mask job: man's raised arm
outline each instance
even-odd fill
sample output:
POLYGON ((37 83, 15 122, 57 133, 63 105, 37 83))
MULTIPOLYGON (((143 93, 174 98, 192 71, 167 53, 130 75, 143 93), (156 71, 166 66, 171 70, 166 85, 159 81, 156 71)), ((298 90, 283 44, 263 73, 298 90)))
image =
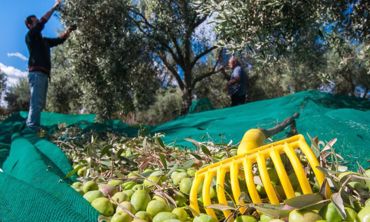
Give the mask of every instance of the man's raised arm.
POLYGON ((54 47, 60 44, 64 43, 65 40, 69 37, 71 32, 75 30, 76 30, 77 26, 75 25, 73 25, 71 26, 57 38, 44 38, 47 42, 49 46, 50 47, 54 47))
POLYGON ((55 3, 51 9, 47 12, 46 12, 44 16, 42 16, 41 21, 44 23, 46 23, 50 18, 53 13, 59 6, 61 2, 61 0, 56 0, 55 3))

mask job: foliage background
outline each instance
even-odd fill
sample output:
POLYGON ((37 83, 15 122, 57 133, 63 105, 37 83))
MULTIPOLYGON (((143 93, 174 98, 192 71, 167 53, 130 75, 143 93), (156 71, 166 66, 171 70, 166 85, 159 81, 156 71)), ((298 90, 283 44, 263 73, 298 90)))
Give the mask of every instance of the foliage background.
MULTIPOLYGON (((220 73, 220 68, 226 66, 228 58, 233 54, 238 56, 249 77, 248 88, 248 101, 267 99, 309 89, 317 89, 335 82, 334 94, 353 95, 356 86, 361 85, 368 90, 370 86, 370 45, 369 38, 370 22, 368 10, 370 6, 367 1, 304 1, 270 0, 243 1, 209 0, 202 1, 186 0, 121 1, 115 0, 82 1, 66 0, 60 12, 62 22, 66 25, 77 24, 78 29, 63 46, 53 49, 53 67, 52 78, 49 88, 47 111, 66 113, 98 113, 98 119, 120 118, 131 123, 157 124, 177 117, 186 113, 192 101, 197 98, 208 98, 216 109, 229 106, 230 100, 225 91, 226 81, 220 73)), ((8 103, 8 111, 27 110, 28 104, 27 84, 25 79, 17 85, 7 89, 5 99, 8 103)), ((4 91, 6 81, 1 74, 0 89, 4 91)))

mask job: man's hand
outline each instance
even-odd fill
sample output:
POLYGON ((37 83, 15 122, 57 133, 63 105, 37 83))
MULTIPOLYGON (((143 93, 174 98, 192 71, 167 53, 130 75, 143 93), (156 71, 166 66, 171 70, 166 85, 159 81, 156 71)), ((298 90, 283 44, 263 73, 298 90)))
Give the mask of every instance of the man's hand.
POLYGON ((221 72, 226 80, 229 80, 230 78, 230 77, 226 72, 224 65, 223 67, 222 67, 217 71, 220 72, 221 72))
POLYGON ((60 5, 61 4, 61 0, 56 0, 54 4, 53 9, 57 9, 60 5))
POLYGON ((224 73, 226 73, 225 68, 223 65, 219 70, 219 72, 224 73))
POLYGON ((77 29, 77 25, 73 25, 69 26, 65 32, 60 36, 60 38, 67 39, 70 35, 70 33, 77 29))
POLYGON ((239 80, 238 78, 234 78, 236 79, 232 79, 227 82, 227 86, 230 86, 240 81, 239 80))
POLYGON ((74 25, 69 26, 68 31, 71 32, 76 30, 77 29, 77 25, 76 24, 72 24, 74 25))
POLYGON ((49 20, 54 11, 60 6, 61 0, 56 0, 55 3, 51 9, 47 12, 45 14, 42 18, 42 19, 44 22, 45 23, 49 20))

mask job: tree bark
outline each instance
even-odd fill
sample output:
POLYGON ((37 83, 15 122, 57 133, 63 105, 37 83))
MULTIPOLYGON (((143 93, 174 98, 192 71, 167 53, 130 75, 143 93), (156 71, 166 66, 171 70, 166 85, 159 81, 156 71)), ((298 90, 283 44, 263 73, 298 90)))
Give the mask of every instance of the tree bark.
POLYGON ((363 96, 362 99, 365 99, 369 91, 369 90, 370 89, 366 88, 363 96))
POLYGON ((192 88, 190 87, 188 87, 183 91, 182 102, 183 100, 182 105, 181 115, 183 115, 187 114, 192 103, 192 88))

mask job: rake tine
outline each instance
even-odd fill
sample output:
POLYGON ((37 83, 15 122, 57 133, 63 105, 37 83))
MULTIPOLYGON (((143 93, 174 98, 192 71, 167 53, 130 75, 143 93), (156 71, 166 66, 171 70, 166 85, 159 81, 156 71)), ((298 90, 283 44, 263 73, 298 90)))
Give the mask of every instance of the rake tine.
POLYGON ((276 149, 272 149, 270 152, 270 156, 273 162, 281 184, 284 190, 285 194, 288 199, 295 197, 295 193, 293 188, 291 184, 287 173, 285 169, 284 165, 282 161, 278 150, 276 149))
POLYGON ((246 183, 248 190, 248 192, 251 198, 253 203, 262 203, 261 199, 259 195, 254 182, 254 178, 252 166, 252 161, 249 159, 245 159, 243 162, 243 164, 245 172, 246 183))
POLYGON ((196 174, 194 178, 193 184, 191 188, 190 195, 190 206, 193 210, 199 214, 200 213, 197 196, 199 186, 201 185, 203 178, 203 176, 202 176, 197 173, 196 174))
POLYGON ((308 181, 305 175, 305 172, 301 162, 300 161, 293 148, 286 143, 284 145, 284 150, 288 157, 291 163, 296 175, 298 179, 298 181, 302 190, 303 194, 308 194, 312 193, 312 190, 308 181))
MULTIPOLYGON (((231 164, 230 171, 230 175, 232 190, 234 198, 236 205, 240 205, 239 198, 241 193, 240 188, 238 177, 239 175, 239 165, 235 162, 231 164)), ((241 214, 242 213, 245 211, 245 207, 241 207, 240 210, 241 214)))
POLYGON ((215 218, 217 218, 217 217, 213 209, 207 207, 212 204, 211 202, 210 191, 212 180, 214 176, 214 173, 212 172, 208 172, 205 176, 204 182, 202 190, 202 196, 205 209, 207 214, 215 218))
MULTIPOLYGON (((298 144, 300 148, 306 157, 314 173, 318 183, 319 187, 321 187, 325 180, 324 174, 316 167, 320 165, 315 155, 308 145, 305 141, 302 135, 299 140, 298 144)), ((330 196, 330 188, 327 184, 326 189, 327 192, 330 196)))
POLYGON ((257 156, 257 162, 258 168, 262 182, 264 186, 266 192, 271 204, 279 204, 279 200, 273 187, 268 173, 266 165, 266 161, 264 155, 260 153, 258 153, 257 156))
MULTIPOLYGON (((217 177, 216 182, 217 186, 216 188, 218 200, 220 204, 228 205, 227 200, 225 194, 224 183, 225 185, 225 177, 226 171, 225 167, 219 167, 217 171, 217 177)), ((226 210, 222 212, 224 213, 225 218, 227 218, 232 214, 230 210, 226 210)))

